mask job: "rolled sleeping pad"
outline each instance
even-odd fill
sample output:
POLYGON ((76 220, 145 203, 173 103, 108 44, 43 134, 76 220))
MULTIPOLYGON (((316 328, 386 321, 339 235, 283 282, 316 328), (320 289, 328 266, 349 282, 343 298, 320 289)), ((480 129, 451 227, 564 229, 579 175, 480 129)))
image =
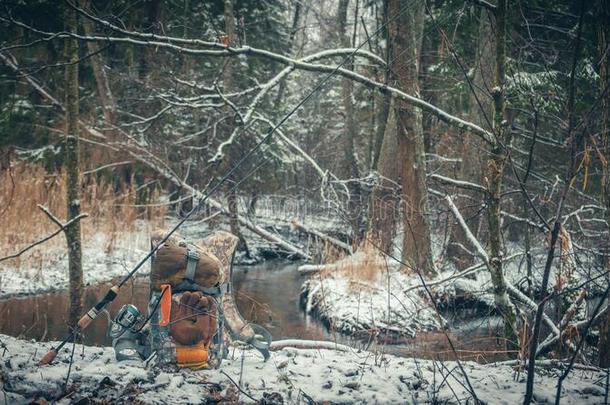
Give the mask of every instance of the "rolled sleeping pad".
MULTIPOLYGON (((222 300, 225 322, 232 338, 238 340, 248 343, 257 349, 263 356, 266 362, 270 355, 269 350, 269 346, 271 342, 271 334, 261 326, 247 322, 242 317, 237 307, 232 288, 230 288, 228 292, 223 295, 222 300)), ((202 241, 200 245, 203 250, 208 254, 215 256, 221 262, 222 276, 221 283, 231 283, 232 267, 232 263, 239 240, 238 237, 228 232, 220 231, 202 241)))

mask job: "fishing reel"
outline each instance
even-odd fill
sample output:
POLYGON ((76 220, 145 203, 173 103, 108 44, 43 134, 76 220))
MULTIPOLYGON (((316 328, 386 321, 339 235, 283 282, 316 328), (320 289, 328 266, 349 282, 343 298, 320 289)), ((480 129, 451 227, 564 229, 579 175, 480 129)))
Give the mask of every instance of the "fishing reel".
POLYGON ((109 333, 110 337, 117 338, 127 331, 137 332, 142 320, 142 316, 139 310, 133 304, 125 304, 119 311, 112 322, 109 333))
POLYGON ((145 349, 141 342, 141 335, 140 330, 143 323, 143 317, 139 310, 134 305, 126 304, 119 311, 111 323, 108 334, 112 341, 112 345, 115 351, 116 360, 120 361, 131 360, 139 363, 145 354, 144 351, 145 349))

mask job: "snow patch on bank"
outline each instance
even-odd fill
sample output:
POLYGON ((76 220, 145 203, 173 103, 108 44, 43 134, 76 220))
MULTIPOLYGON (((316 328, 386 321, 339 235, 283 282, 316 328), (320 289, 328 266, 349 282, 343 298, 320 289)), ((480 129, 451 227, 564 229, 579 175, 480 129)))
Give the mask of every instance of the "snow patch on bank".
MULTIPOLYGON (((1 387, 4 392, 0 397, 0 403, 24 404, 36 399, 56 400, 58 404, 76 403, 80 401, 94 400, 99 402, 156 404, 177 403, 206 403, 206 399, 229 402, 252 403, 265 397, 281 395, 285 403, 309 402, 402 404, 407 403, 472 403, 472 396, 467 391, 464 377, 459 372, 456 363, 402 358, 365 352, 286 348, 272 353, 271 359, 265 363, 254 350, 236 348, 231 350, 230 358, 223 362, 221 370, 181 370, 176 372, 116 363, 111 348, 77 346, 66 395, 64 390, 71 347, 62 350, 54 364, 49 366, 39 366, 36 361, 55 343, 35 343, 0 335, 0 340, 5 349, 0 363, 1 387), (240 393, 227 376, 231 378, 246 394, 240 393)), ((472 362, 462 362, 463 366, 479 400, 489 404, 510 404, 521 403, 525 386, 523 373, 516 378, 512 367, 499 364, 482 365, 472 362)), ((603 402, 605 376, 602 370, 578 371, 572 372, 564 384, 561 404, 594 404, 603 402)), ((536 377, 535 399, 540 403, 554 401, 557 371, 548 369, 536 377)))
MULTIPOLYGON (((36 253, 36 258, 24 255, 23 261, 8 261, 0 264, 0 298, 63 290, 67 289, 69 281, 68 268, 68 253, 66 248, 49 248, 44 246, 40 249, 30 251, 36 253)), ((149 232, 138 231, 118 237, 113 243, 112 248, 107 253, 108 236, 100 233, 82 239, 82 257, 84 284, 90 285, 108 281, 114 278, 123 276, 141 260, 148 252, 150 244, 149 232)), ((148 274, 150 270, 150 264, 146 262, 139 271, 138 275, 148 274)), ((64 237, 58 234, 57 238, 64 237)))
POLYGON ((445 327, 445 321, 439 318, 427 297, 416 292, 404 293, 411 286, 419 281, 400 270, 400 264, 391 260, 358 252, 331 265, 305 282, 302 291, 302 301, 307 312, 316 316, 329 325, 331 329, 350 335, 368 333, 383 336, 387 333, 391 338, 406 337, 414 337, 417 332, 435 330, 445 327))

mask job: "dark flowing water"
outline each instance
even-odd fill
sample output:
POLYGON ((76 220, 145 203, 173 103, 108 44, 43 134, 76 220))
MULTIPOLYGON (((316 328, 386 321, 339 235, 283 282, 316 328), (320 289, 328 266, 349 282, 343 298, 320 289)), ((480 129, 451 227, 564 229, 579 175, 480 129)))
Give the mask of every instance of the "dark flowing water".
MULTIPOLYGON (((271 332, 275 339, 295 338, 319 340, 326 340, 329 335, 322 325, 304 314, 299 308, 300 279, 295 264, 278 261, 269 261, 255 266, 235 266, 233 278, 234 294, 241 313, 247 320, 261 324, 271 332)), ((0 333, 28 339, 41 340, 57 340, 63 338, 65 333, 69 303, 67 292, 58 292, 8 299, 0 301, 0 333)), ((134 279, 122 288, 121 293, 108 309, 112 318, 122 305, 129 303, 136 305, 142 312, 146 313, 149 296, 148 277, 134 279)), ((90 345, 110 345, 110 340, 106 334, 108 319, 103 314, 84 331, 83 343, 90 345)), ((105 293, 112 283, 102 283, 86 288, 84 297, 85 309, 93 306, 105 293)))
MULTIPOLYGON (((367 347, 372 350, 404 356, 445 359, 455 358, 447 343, 447 336, 442 332, 431 332, 421 333, 414 339, 408 340, 399 345, 380 345, 379 341, 372 343, 331 333, 320 322, 305 314, 299 306, 299 294, 302 280, 297 271, 298 264, 277 260, 253 266, 235 266, 233 278, 234 292, 238 307, 245 319, 260 324, 270 331, 275 340, 292 338, 316 340, 330 340, 360 348, 367 347)), ((68 292, 59 292, 0 300, 0 333, 38 341, 59 340, 65 336, 68 307, 68 292)), ((451 319, 452 328, 449 334, 460 358, 484 362, 506 359, 500 340, 495 338, 498 324, 497 318, 486 317, 473 320, 451 319)), ((113 317, 122 305, 132 302, 145 314, 149 298, 148 277, 133 280, 123 287, 119 296, 108 309, 113 317)), ((83 343, 89 345, 111 345, 106 333, 108 322, 106 316, 101 316, 84 331, 83 343)), ((112 284, 104 283, 85 288, 85 309, 93 306, 112 284)))

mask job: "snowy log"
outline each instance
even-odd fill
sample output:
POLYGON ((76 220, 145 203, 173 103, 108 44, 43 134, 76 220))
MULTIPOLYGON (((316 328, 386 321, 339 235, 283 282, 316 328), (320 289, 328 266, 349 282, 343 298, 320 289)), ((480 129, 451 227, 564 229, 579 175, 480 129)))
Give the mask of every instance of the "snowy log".
POLYGON ((462 188, 480 192, 483 193, 487 193, 487 189, 479 184, 474 183, 460 180, 458 180, 433 173, 429 175, 430 178, 444 184, 459 187, 457 188, 462 188))
POLYGON ((334 350, 344 352, 355 351, 355 349, 348 346, 328 341, 303 340, 297 339, 286 339, 272 342, 270 348, 271 351, 276 351, 281 350, 288 347, 300 349, 319 349, 334 350))
POLYGON ((304 275, 312 274, 320 272, 320 271, 332 268, 332 265, 316 265, 306 264, 298 267, 297 270, 299 274, 304 275))
POLYGON ((334 246, 346 251, 351 255, 353 251, 350 245, 335 238, 325 234, 315 229, 311 228, 299 223, 296 219, 291 221, 291 225, 295 228, 301 231, 315 236, 322 240, 326 241, 334 246))
MULTIPOLYGON (((461 278, 474 273, 482 269, 486 268, 486 263, 478 263, 461 271, 446 277, 434 279, 426 283, 426 287, 432 287, 437 286, 456 279, 461 278)), ((402 292, 405 293, 417 289, 424 288, 424 285, 418 284, 407 288, 402 292)), ((517 257, 525 255, 521 253, 516 253, 518 254, 513 254, 503 259, 504 262, 509 261, 517 257)))
MULTIPOLYGON (((300 257, 306 260, 312 260, 311 256, 300 248, 274 234, 255 224, 246 217, 238 213, 237 218, 240 224, 262 238, 271 242, 290 253, 300 257)), ((178 177, 170 174, 150 161, 142 158, 130 150, 129 153, 135 158, 146 164, 168 179, 200 200, 204 199, 204 194, 191 186, 178 177)), ((208 197, 204 204, 217 210, 225 215, 231 215, 228 208, 215 199, 208 197)))

